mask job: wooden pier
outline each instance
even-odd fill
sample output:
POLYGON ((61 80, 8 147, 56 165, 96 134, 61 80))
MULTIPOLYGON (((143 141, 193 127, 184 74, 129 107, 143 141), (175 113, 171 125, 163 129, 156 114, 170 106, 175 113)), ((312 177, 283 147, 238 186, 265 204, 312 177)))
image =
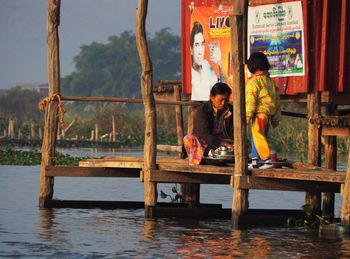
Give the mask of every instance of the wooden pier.
MULTIPOLYGON (((234 141, 235 165, 219 166, 207 165, 191 166, 187 164, 187 160, 171 157, 157 157, 156 107, 157 101, 152 91, 152 66, 148 50, 145 31, 145 24, 148 0, 139 0, 136 17, 136 40, 142 68, 141 85, 145 114, 145 133, 144 154, 143 158, 127 157, 115 157, 82 161, 78 167, 63 167, 55 166, 54 159, 59 111, 62 98, 60 94, 59 45, 58 35, 60 0, 49 0, 47 30, 48 54, 49 98, 45 118, 45 126, 42 150, 39 202, 40 207, 62 207, 67 206, 76 207, 83 206, 87 207, 144 208, 146 217, 207 217, 232 218, 233 227, 249 223, 270 224, 274 222, 283 223, 290 216, 297 215, 299 212, 288 210, 249 210, 248 194, 250 189, 293 191, 306 192, 305 203, 311 204, 325 215, 330 216, 334 215, 334 193, 342 193, 342 224, 350 226, 350 162, 346 172, 336 171, 336 136, 349 137, 349 125, 340 123, 341 119, 337 114, 337 105, 350 105, 350 93, 333 93, 311 89, 306 95, 287 96, 286 102, 304 103, 308 106, 306 117, 308 121, 308 164, 284 161, 284 167, 264 170, 259 169, 247 170, 247 163, 245 109, 244 103, 243 42, 243 28, 247 1, 218 1, 222 3, 232 3, 234 11, 231 22, 232 54, 234 86, 234 141), (53 200, 54 184, 54 177, 133 177, 144 183, 144 201, 135 203, 121 202, 63 201, 53 200), (226 184, 234 188, 231 209, 222 209, 220 205, 212 204, 200 204, 200 184, 226 184), (180 183, 183 200, 181 204, 170 204, 159 203, 157 199, 157 183, 180 183), (321 137, 324 139, 326 166, 321 169, 321 137), (322 111, 321 106, 325 107, 326 112, 322 111), (323 201, 320 199, 323 192, 323 201)), ((183 130, 182 105, 190 105, 188 133, 191 130, 191 102, 182 102, 178 84, 174 88, 174 100, 167 103, 175 105, 178 131, 178 146, 182 145, 183 130)), ((89 98, 77 97, 69 100, 90 101, 89 98)), ((339 74, 344 76, 345 67, 343 62, 339 74)), ((325 55, 325 49, 320 49, 321 55, 325 55)), ((319 75, 325 77, 325 70, 319 75)), ((324 77, 319 83, 325 83, 324 77)))

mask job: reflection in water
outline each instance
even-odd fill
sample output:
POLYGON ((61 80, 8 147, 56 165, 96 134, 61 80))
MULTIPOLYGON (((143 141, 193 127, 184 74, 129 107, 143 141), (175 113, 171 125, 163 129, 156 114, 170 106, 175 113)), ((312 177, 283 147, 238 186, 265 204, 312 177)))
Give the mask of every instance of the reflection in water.
POLYGON ((176 249, 176 254, 182 257, 209 257, 213 255, 223 258, 242 257, 244 256, 248 258, 259 258, 267 256, 270 254, 271 246, 268 240, 262 236, 252 236, 248 237, 246 231, 238 230, 232 230, 227 232, 217 228, 207 228, 197 229, 197 228, 192 231, 183 233, 180 238, 181 244, 176 249))
POLYGON ((54 218, 54 214, 52 210, 53 209, 39 209, 39 215, 38 234, 38 238, 42 240, 52 240, 54 233, 52 233, 52 229, 54 218))
MULTIPOLYGON (((40 257, 69 258, 103 257, 114 258, 161 258, 165 257, 176 258, 214 257, 227 258, 237 257, 244 258, 350 258, 350 238, 346 236, 319 236, 317 231, 312 231, 302 228, 253 228, 237 230, 232 230, 230 220, 185 220, 163 219, 149 220, 145 219, 143 210, 66 209, 38 209, 38 203, 39 177, 40 167, 0 166, 0 258, 9 257, 27 257, 36 258, 40 257)), ((130 200, 138 200, 137 197, 143 197, 142 188, 138 182, 116 180, 97 181, 93 179, 79 179, 71 186, 71 178, 66 181, 56 181, 55 193, 61 195, 74 190, 70 197, 81 199, 95 194, 97 198, 102 197, 118 198, 124 195, 130 200)), ((263 193, 267 200, 280 204, 285 202, 284 196, 279 195, 277 200, 275 193, 263 193)), ((215 201, 222 202, 225 197, 215 189, 212 191, 208 190, 208 196, 212 197, 215 201)))
POLYGON ((155 224, 156 226, 155 220, 151 219, 145 219, 144 224, 144 240, 149 241, 149 240, 153 240, 154 233, 155 229, 155 224))

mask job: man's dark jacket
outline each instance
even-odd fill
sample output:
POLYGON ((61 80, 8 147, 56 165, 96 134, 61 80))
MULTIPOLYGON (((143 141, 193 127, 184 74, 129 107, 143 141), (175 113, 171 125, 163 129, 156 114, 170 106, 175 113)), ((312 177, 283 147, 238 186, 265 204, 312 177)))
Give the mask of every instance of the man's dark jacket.
MULTIPOLYGON (((222 138, 214 135, 215 120, 214 115, 214 110, 211 101, 207 101, 198 106, 196 109, 194 117, 193 134, 198 137, 200 141, 206 143, 201 143, 207 148, 214 149, 220 147, 220 142, 222 138)), ((229 103, 223 111, 218 111, 218 116, 224 112, 224 117, 222 127, 223 138, 229 139, 233 140, 233 106, 229 103)))

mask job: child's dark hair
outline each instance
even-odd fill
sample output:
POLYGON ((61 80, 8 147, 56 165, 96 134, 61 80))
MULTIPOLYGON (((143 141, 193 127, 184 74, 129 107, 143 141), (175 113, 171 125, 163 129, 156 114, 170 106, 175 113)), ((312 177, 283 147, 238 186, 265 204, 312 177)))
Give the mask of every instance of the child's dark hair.
POLYGON ((247 62, 248 70, 249 68, 250 73, 254 74, 256 72, 260 70, 261 71, 267 71, 270 69, 270 65, 267 58, 265 54, 261 52, 256 52, 251 54, 247 62))
POLYGON ((230 96, 232 92, 231 89, 226 83, 219 82, 215 84, 214 85, 211 89, 210 94, 211 96, 215 96, 219 94, 224 95, 226 95, 228 97, 230 96))

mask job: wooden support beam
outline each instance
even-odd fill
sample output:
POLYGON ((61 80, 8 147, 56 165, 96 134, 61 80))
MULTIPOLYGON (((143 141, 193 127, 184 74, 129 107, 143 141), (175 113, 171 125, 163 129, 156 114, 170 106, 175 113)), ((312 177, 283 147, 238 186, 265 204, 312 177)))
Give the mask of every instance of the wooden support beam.
POLYGON ((346 177, 344 186, 342 194, 342 206, 341 219, 342 225, 347 226, 345 227, 350 227, 350 153, 348 150, 348 161, 346 177))
POLYGON ((143 169, 144 175, 144 190, 145 212, 146 219, 149 217, 147 207, 156 205, 157 199, 157 187, 156 183, 150 181, 152 170, 156 168, 156 141, 157 135, 156 112, 155 102, 152 90, 153 71, 151 59, 149 53, 146 32, 145 28, 148 4, 148 0, 139 0, 138 3, 136 15, 136 25, 135 32, 137 49, 141 63, 141 90, 144 104, 145 122, 144 158, 144 165, 143 169))
POLYGON ((232 219, 233 227, 237 228, 239 224, 239 217, 245 213, 248 209, 249 204, 248 201, 248 190, 239 188, 238 182, 236 179, 247 174, 247 167, 246 136, 245 95, 244 66, 243 68, 244 61, 243 48, 244 23, 244 17, 247 17, 246 13, 248 2, 247 0, 232 0, 233 13, 234 15, 230 17, 231 39, 232 67, 234 103, 234 152, 235 156, 234 179, 234 189, 232 205, 232 219))
POLYGON ((301 192, 305 191, 314 192, 330 192, 339 193, 341 184, 337 182, 331 183, 307 180, 307 181, 302 180, 286 179, 269 178, 265 178, 246 176, 241 176, 239 183, 240 188, 245 189, 270 190, 277 191, 277 190, 284 191, 294 191, 301 192))
POLYGON ((60 73, 59 50, 59 39, 58 32, 60 13, 60 8, 61 0, 48 0, 47 19, 47 35, 48 57, 48 75, 49 97, 49 102, 48 100, 45 116, 45 124, 42 148, 42 157, 40 173, 40 180, 39 203, 40 208, 45 207, 45 200, 49 200, 53 198, 54 178, 52 177, 46 176, 46 166, 54 165, 55 149, 57 132, 58 102, 57 95, 60 95, 60 73))
POLYGON ((47 166, 46 169, 46 175, 54 177, 54 176, 67 177, 118 177, 139 178, 141 169, 137 168, 115 168, 93 167, 88 167, 66 166, 47 166))
POLYGON ((177 146, 165 145, 159 144, 155 147, 157 147, 157 151, 168 152, 175 152, 180 154, 182 151, 182 146, 177 146))
MULTIPOLYGON (((335 136, 326 136, 322 138, 324 138, 325 156, 325 168, 332 170, 336 170, 337 166, 337 140, 335 136)), ((333 220, 334 216, 335 202, 335 194, 330 192, 325 192, 327 193, 323 193, 322 202, 322 216, 323 216, 331 220, 333 220)), ((326 115, 335 115, 337 111, 337 107, 333 105, 331 105, 326 107, 326 115)))
POLYGON ((165 171, 170 171, 182 173, 181 172, 191 173, 206 174, 217 174, 228 175, 232 175, 232 171, 235 169, 232 167, 224 167, 207 165, 203 166, 193 166, 186 164, 163 164, 163 163, 158 165, 158 169, 165 171))
POLYGON ((201 184, 229 184, 230 182, 230 176, 228 175, 212 175, 206 174, 184 173, 174 172, 170 171, 154 170, 152 175, 150 179, 151 181, 163 183, 178 183, 201 184))
MULTIPOLYGON (((62 96, 61 99, 65 101, 71 101, 92 102, 115 102, 136 103, 143 103, 143 99, 131 98, 127 98, 107 97, 91 97, 71 96, 62 96)), ((155 102, 158 106, 158 104, 171 105, 177 105, 194 106, 198 105, 198 102, 190 101, 181 101, 161 100, 156 100, 155 102)))
POLYGON ((311 181, 325 182, 332 183, 337 183, 341 184, 345 182, 345 172, 338 172, 331 170, 316 171, 305 169, 289 170, 291 169, 264 169, 266 170, 258 169, 251 169, 251 176, 258 178, 284 179, 296 180, 311 181))
MULTIPOLYGON (((175 108, 176 124, 177 138, 178 146, 182 146, 183 144, 184 131, 183 128, 183 119, 182 106, 180 105, 176 105, 175 108)), ((174 85, 174 97, 175 101, 181 101, 181 98, 180 89, 179 85, 174 85)))
POLYGON ((171 218, 176 217, 176 218, 199 219, 230 219, 231 215, 231 210, 229 209, 215 208, 205 208, 201 207, 197 208, 182 208, 164 207, 160 207, 156 206, 158 207, 151 207, 150 209, 150 213, 152 216, 152 218, 171 218))
POLYGON ((329 127, 323 126, 322 127, 322 135, 325 136, 335 136, 346 137, 350 136, 350 128, 329 127))
MULTIPOLYGON (((308 163, 312 165, 319 166, 321 165, 321 136, 320 127, 317 125, 311 124, 309 120, 308 125, 308 163)), ((313 92, 308 94, 308 102, 307 104, 308 118, 313 118, 320 115, 321 111, 321 96, 320 92, 313 92)), ((321 193, 313 192, 308 192, 305 196, 305 203, 308 204, 313 205, 317 211, 321 211, 321 193)))

